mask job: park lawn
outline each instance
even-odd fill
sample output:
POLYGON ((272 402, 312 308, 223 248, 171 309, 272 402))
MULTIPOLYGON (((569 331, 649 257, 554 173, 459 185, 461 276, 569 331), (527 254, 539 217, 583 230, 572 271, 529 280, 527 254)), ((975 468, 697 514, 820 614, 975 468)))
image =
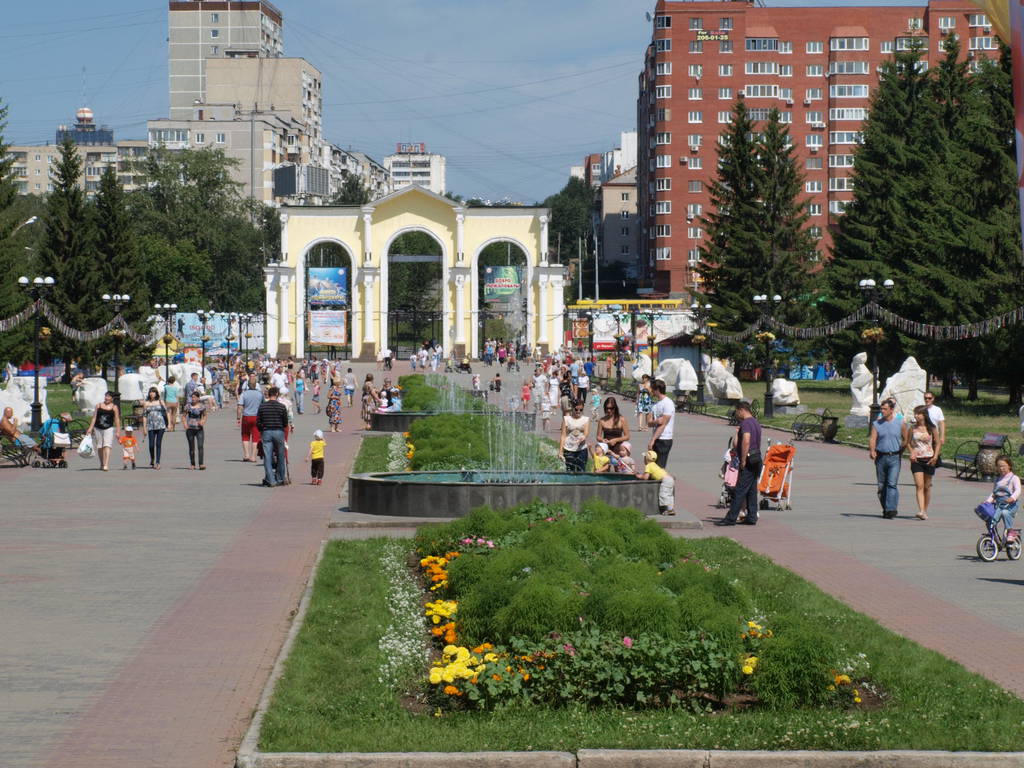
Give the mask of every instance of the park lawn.
POLYGON ((748 582, 767 621, 777 612, 799 610, 847 642, 850 651, 868 654, 871 679, 891 697, 880 708, 848 710, 829 708, 788 711, 749 710, 699 714, 673 709, 510 708, 491 712, 446 712, 440 717, 429 707, 402 706, 426 687, 425 674, 394 690, 378 681, 384 655, 378 644, 390 619, 385 600, 389 582, 377 566, 386 540, 338 541, 328 544, 317 574, 309 610, 271 702, 260 735, 260 748, 266 752, 297 751, 328 752, 523 750, 576 750, 585 748, 790 749, 857 750, 901 749, 1011 751, 1024 749, 1024 702, 948 659, 895 634, 829 596, 801 578, 726 538, 691 540, 694 555, 718 566, 723 576, 748 582))
POLYGON ((390 438, 386 436, 364 436, 361 441, 359 451, 353 465, 352 474, 386 471, 389 457, 389 444, 390 438))

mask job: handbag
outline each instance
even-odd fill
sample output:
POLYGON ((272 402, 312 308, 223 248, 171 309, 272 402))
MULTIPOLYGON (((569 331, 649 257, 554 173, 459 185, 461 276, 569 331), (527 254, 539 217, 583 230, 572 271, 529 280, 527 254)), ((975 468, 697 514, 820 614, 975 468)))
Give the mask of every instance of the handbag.
POLYGON ((82 439, 77 450, 79 456, 83 458, 92 458, 95 452, 92 436, 87 434, 82 439))
POLYGON ((53 443, 52 441, 53 447, 66 448, 71 446, 71 438, 69 434, 65 432, 55 432, 53 436, 53 443))

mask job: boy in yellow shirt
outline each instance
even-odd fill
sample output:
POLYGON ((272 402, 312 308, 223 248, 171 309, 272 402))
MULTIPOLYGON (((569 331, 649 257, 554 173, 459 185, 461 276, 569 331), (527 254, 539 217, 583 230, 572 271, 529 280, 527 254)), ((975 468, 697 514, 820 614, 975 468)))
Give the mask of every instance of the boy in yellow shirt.
POLYGON ((675 515, 674 506, 674 477, 657 464, 657 454, 654 450, 645 452, 646 464, 642 473, 636 473, 637 477, 642 480, 651 479, 659 481, 659 513, 663 515, 675 515))
POLYGON ((307 455, 306 460, 311 462, 311 484, 318 485, 322 484, 324 472, 324 461, 326 444, 322 431, 318 429, 314 433, 313 439, 309 445, 309 451, 307 455))

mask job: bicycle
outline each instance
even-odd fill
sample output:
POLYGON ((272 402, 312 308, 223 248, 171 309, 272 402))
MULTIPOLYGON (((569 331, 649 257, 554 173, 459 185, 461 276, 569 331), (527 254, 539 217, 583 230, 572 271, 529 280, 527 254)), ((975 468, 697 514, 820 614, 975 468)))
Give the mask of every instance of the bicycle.
POLYGON ((995 561, 1000 551, 1005 551, 1009 560, 1019 560, 1024 552, 1021 536, 1021 529, 1008 527, 1001 519, 994 523, 996 506, 990 503, 984 503, 976 508, 975 513, 986 523, 986 532, 980 535, 976 544, 976 551, 980 559, 986 562, 995 561))

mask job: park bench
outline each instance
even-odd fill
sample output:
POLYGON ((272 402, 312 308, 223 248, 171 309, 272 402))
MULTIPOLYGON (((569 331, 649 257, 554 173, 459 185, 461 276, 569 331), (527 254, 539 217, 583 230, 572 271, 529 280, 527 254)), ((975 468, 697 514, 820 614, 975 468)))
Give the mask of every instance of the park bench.
POLYGON ((5 460, 17 467, 23 467, 28 466, 34 453, 32 449, 15 445, 8 437, 0 437, 0 455, 5 460))
POLYGON ((979 440, 970 440, 962 442, 957 448, 953 457, 955 476, 959 479, 987 479, 993 477, 995 473, 995 458, 999 455, 1012 453, 1012 443, 1007 435, 996 433, 987 433, 979 440))
POLYGON ((704 415, 706 414, 706 404, 699 403, 696 397, 695 393, 685 392, 677 392, 674 403, 676 412, 704 415))
POLYGON ((796 440, 800 440, 820 436, 825 442, 832 442, 838 430, 838 421, 828 408, 817 409, 814 413, 804 413, 797 416, 792 425, 792 429, 796 440))

